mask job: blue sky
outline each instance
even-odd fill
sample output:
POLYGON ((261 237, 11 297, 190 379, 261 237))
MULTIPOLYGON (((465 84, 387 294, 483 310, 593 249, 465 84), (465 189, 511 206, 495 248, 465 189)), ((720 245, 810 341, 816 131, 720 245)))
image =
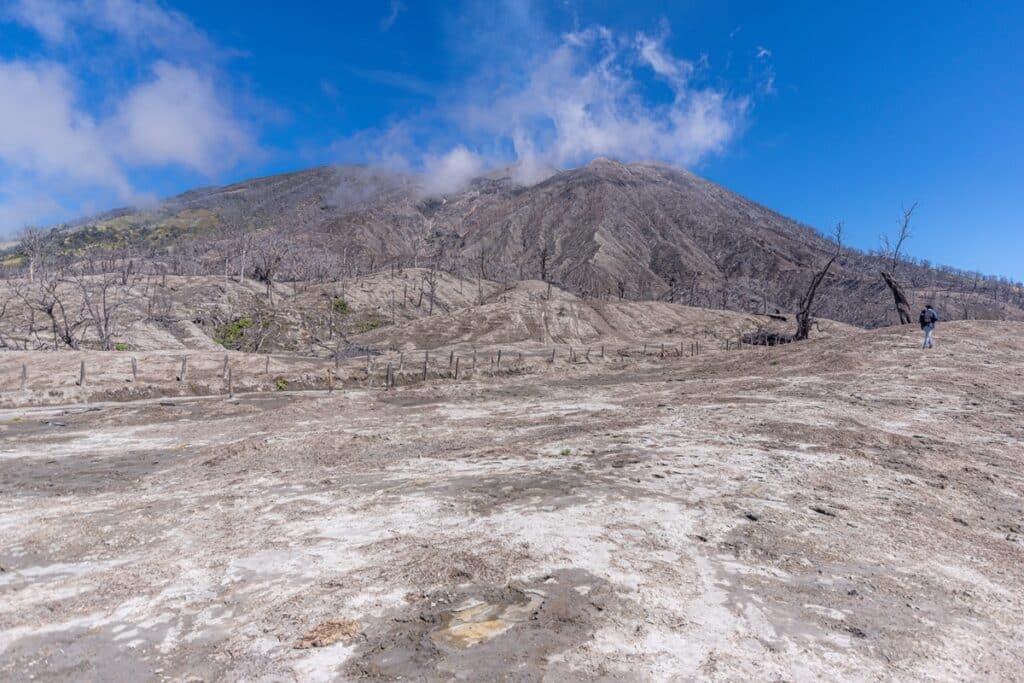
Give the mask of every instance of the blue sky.
POLYGON ((905 3, 566 1, 419 2, 415 0, 320 3, 217 3, 194 0, 0 0, 0 233, 128 203, 142 203, 186 189, 325 163, 356 162, 427 172, 434 190, 444 192, 490 166, 518 161, 524 182, 603 154, 627 160, 657 158, 689 169, 800 221, 825 230, 841 219, 851 245, 873 249, 881 233, 895 230, 902 207, 918 201, 910 252, 921 258, 1024 280, 1024 3, 905 3))

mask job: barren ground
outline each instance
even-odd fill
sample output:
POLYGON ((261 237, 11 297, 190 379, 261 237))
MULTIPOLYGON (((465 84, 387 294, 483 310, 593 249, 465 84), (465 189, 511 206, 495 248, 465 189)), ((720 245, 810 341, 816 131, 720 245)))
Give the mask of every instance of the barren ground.
POLYGON ((882 329, 765 350, 531 367, 510 374, 421 382, 386 392, 378 388, 278 393, 3 409, 0 417, 0 678, 11 680, 516 680, 1017 679, 1023 669, 1024 559, 1024 323, 941 324, 934 351, 921 351, 916 329, 882 329))

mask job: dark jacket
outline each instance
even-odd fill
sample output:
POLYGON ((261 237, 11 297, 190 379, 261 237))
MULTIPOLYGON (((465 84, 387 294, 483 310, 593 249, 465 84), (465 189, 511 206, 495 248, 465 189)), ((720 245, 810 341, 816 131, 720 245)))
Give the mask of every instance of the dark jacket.
POLYGON ((933 326, 938 322, 939 318, 935 310, 930 308, 924 308, 919 317, 919 322, 922 328, 923 329, 929 326, 933 326))

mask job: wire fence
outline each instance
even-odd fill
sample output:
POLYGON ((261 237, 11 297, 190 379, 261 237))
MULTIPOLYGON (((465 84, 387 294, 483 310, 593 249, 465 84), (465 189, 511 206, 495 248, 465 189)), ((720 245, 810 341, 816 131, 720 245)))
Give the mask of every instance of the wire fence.
POLYGON ((377 351, 343 359, 287 354, 261 354, 227 353, 220 357, 210 352, 173 353, 159 352, 126 356, 124 352, 56 352, 39 359, 37 354, 19 363, 5 363, 0 393, 3 405, 43 405, 95 399, 125 400, 164 395, 224 396, 229 399, 240 393, 275 391, 334 391, 349 388, 376 388, 387 390, 434 380, 454 381, 538 371, 542 369, 604 363, 622 363, 671 358, 696 358, 720 352, 769 347, 745 344, 742 337, 720 340, 687 339, 676 343, 658 342, 633 345, 600 344, 589 346, 566 345, 518 347, 514 345, 496 347, 377 351), (79 355, 78 363, 69 368, 68 355, 79 355))

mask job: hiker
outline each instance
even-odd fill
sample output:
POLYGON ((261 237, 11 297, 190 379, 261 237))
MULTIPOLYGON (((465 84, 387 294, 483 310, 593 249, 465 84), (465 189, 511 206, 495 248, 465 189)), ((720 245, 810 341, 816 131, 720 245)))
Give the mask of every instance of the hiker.
POLYGON ((925 333, 923 347, 929 349, 933 347, 932 337, 935 326, 939 318, 936 312, 929 303, 921 312, 919 316, 919 321, 921 328, 925 333))

